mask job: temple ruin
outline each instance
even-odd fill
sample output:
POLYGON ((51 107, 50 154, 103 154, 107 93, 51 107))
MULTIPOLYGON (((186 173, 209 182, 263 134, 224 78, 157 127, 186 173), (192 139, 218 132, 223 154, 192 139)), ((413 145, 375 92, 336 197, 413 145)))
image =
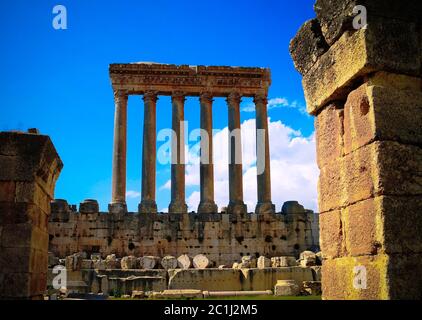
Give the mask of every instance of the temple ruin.
POLYGON ((80 204, 79 209, 63 200, 52 201, 49 226, 50 240, 50 251, 60 258, 77 252, 98 253, 104 257, 112 253, 122 257, 129 255, 140 256, 172 256, 205 254, 215 265, 231 265, 245 256, 293 256, 297 258, 303 250, 319 250, 318 215, 294 201, 287 202, 277 212, 271 200, 267 110, 267 91, 271 82, 269 69, 255 68, 174 65, 143 63, 128 64, 111 64, 109 70, 115 98, 115 116, 113 162, 112 200, 109 206, 109 212, 99 212, 99 204, 94 200, 86 200, 80 204), (226 97, 228 105, 228 123, 230 131, 240 128, 240 101, 242 97, 253 97, 255 102, 257 130, 263 130, 261 150, 257 150, 257 162, 263 165, 263 172, 257 175, 258 202, 254 212, 250 213, 243 201, 241 150, 241 136, 229 136, 233 161, 229 161, 229 201, 226 210, 219 212, 214 201, 214 190, 212 152, 212 139, 201 136, 201 148, 207 148, 207 160, 201 152, 200 177, 201 200, 197 212, 188 213, 185 201, 185 166, 181 158, 184 153, 184 145, 172 140, 172 156, 178 160, 171 164, 171 200, 168 213, 158 213, 155 200, 156 185, 155 181, 156 159, 156 103, 158 95, 170 95, 172 99, 172 125, 178 141, 183 141, 183 130, 180 124, 184 119, 184 102, 186 96, 200 96, 201 128, 205 134, 212 135, 212 107, 213 97, 226 97), (127 212, 126 201, 126 131, 128 95, 142 95, 144 103, 144 118, 142 170, 142 194, 137 213, 127 212))

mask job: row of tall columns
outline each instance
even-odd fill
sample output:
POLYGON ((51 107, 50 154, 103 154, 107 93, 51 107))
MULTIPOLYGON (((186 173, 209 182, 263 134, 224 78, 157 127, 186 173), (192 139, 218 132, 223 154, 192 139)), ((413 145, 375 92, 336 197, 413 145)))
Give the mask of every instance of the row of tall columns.
MULTIPOLYGON (((146 213, 157 213, 157 207, 155 199, 156 182, 156 106, 157 96, 155 92, 145 92, 143 96, 144 104, 144 118, 142 164, 142 185, 141 202, 138 208, 139 212, 146 213)), ((187 213, 187 206, 185 200, 185 175, 184 112, 185 93, 175 91, 172 95, 172 124, 173 134, 171 142, 171 155, 172 159, 171 172, 171 202, 169 206, 169 213, 187 213)), ((241 138, 240 115, 240 107, 241 95, 237 93, 231 93, 227 98, 228 107, 229 149, 229 201, 227 212, 233 214, 244 214, 248 211, 243 199, 242 144, 241 138)), ((110 212, 118 212, 127 211, 125 198, 126 188, 126 146, 127 124, 127 93, 120 91, 115 92, 115 114, 112 191, 112 201, 109 207, 110 212)), ((205 92, 200 95, 201 126, 200 197, 198 213, 217 213, 218 209, 214 199, 213 146, 212 137, 212 107, 213 97, 211 93, 205 92)), ((255 212, 261 214, 276 211, 271 201, 271 191, 269 145, 267 113, 267 99, 265 95, 257 95, 254 99, 256 107, 256 146, 258 172, 257 177, 257 183, 258 201, 255 212)))

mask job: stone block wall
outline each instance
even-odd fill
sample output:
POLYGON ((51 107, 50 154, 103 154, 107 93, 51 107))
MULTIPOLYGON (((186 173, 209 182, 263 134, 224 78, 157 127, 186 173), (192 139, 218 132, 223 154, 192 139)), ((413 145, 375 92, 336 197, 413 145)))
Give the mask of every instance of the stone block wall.
POLYGON ((62 258, 75 252, 100 253, 104 257, 110 253, 121 257, 129 255, 139 256, 152 255, 160 257, 171 255, 178 257, 183 254, 195 255, 204 253, 216 265, 231 265, 245 255, 263 256, 299 256, 300 252, 311 249, 315 251, 319 249, 318 228, 318 215, 294 201, 285 203, 280 213, 267 215, 249 214, 242 217, 225 213, 213 214, 199 214, 195 213, 183 214, 148 214, 128 213, 122 216, 99 212, 97 203, 93 200, 85 200, 80 206, 78 211, 63 200, 55 200, 52 204, 52 212, 49 223, 50 243, 49 251, 62 258))
POLYGON ((321 247, 324 258, 322 270, 323 298, 328 299, 422 299, 422 71, 422 2, 409 1, 401 5, 396 1, 317 0, 315 7, 317 18, 305 23, 291 42, 290 49, 296 68, 303 76, 303 84, 308 112, 316 116, 317 158, 320 174, 318 187, 319 199, 321 247), (357 5, 367 6, 367 28, 356 29, 352 28, 353 8, 357 5), (365 279, 357 284, 357 279, 365 279))
POLYGON ((54 197, 54 186, 63 165, 49 137, 34 133, 0 132, 0 299, 37 299, 42 297, 46 290, 48 259, 48 218, 50 211, 50 202, 54 197))

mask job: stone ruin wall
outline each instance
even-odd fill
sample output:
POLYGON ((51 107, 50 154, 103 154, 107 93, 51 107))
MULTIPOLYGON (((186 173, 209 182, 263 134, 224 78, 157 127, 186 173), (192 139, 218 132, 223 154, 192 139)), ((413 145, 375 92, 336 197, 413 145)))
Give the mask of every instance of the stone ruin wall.
POLYGON ((318 190, 319 199, 321 248, 324 259, 322 266, 322 290, 324 299, 421 299, 422 295, 422 119, 422 1, 408 1, 404 4, 398 1, 332 0, 317 0, 314 6, 317 18, 307 21, 300 29, 289 46, 296 68, 303 76, 303 84, 308 111, 316 117, 317 160, 320 171, 318 190), (367 10, 368 27, 355 29, 352 25, 353 7, 363 5, 367 10), (366 279, 365 285, 356 286, 356 267, 366 272, 360 274, 361 279, 366 279))
POLYGON ((98 202, 91 200, 82 202, 77 212, 75 206, 69 206, 65 200, 55 200, 51 205, 52 210, 49 222, 49 232, 50 236, 49 251, 62 258, 77 252, 100 253, 104 257, 110 253, 120 257, 131 255, 138 256, 151 255, 162 257, 169 255, 178 256, 185 254, 192 256, 203 253, 216 265, 231 265, 246 255, 274 257, 272 256, 293 256, 297 258, 302 250, 319 250, 318 215, 293 201, 285 203, 281 213, 262 215, 248 214, 241 217, 224 213, 214 214, 141 214, 127 213, 122 217, 98 211, 98 202))

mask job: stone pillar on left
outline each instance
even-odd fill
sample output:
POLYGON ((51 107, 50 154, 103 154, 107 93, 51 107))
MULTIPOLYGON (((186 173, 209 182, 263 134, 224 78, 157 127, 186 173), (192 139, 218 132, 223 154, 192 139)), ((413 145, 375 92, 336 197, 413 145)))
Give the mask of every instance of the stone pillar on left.
POLYGON ((49 137, 44 135, 15 132, 0 132, 0 271, 0 299, 42 299, 47 287, 48 253, 49 234, 47 229, 50 212, 50 202, 54 197, 55 184, 63 165, 49 137))
POLYGON ((109 206, 109 212, 113 214, 119 214, 127 212, 126 199, 126 165, 127 121, 127 105, 128 97, 126 92, 119 90, 114 92, 115 106, 114 138, 112 174, 112 200, 109 206))

